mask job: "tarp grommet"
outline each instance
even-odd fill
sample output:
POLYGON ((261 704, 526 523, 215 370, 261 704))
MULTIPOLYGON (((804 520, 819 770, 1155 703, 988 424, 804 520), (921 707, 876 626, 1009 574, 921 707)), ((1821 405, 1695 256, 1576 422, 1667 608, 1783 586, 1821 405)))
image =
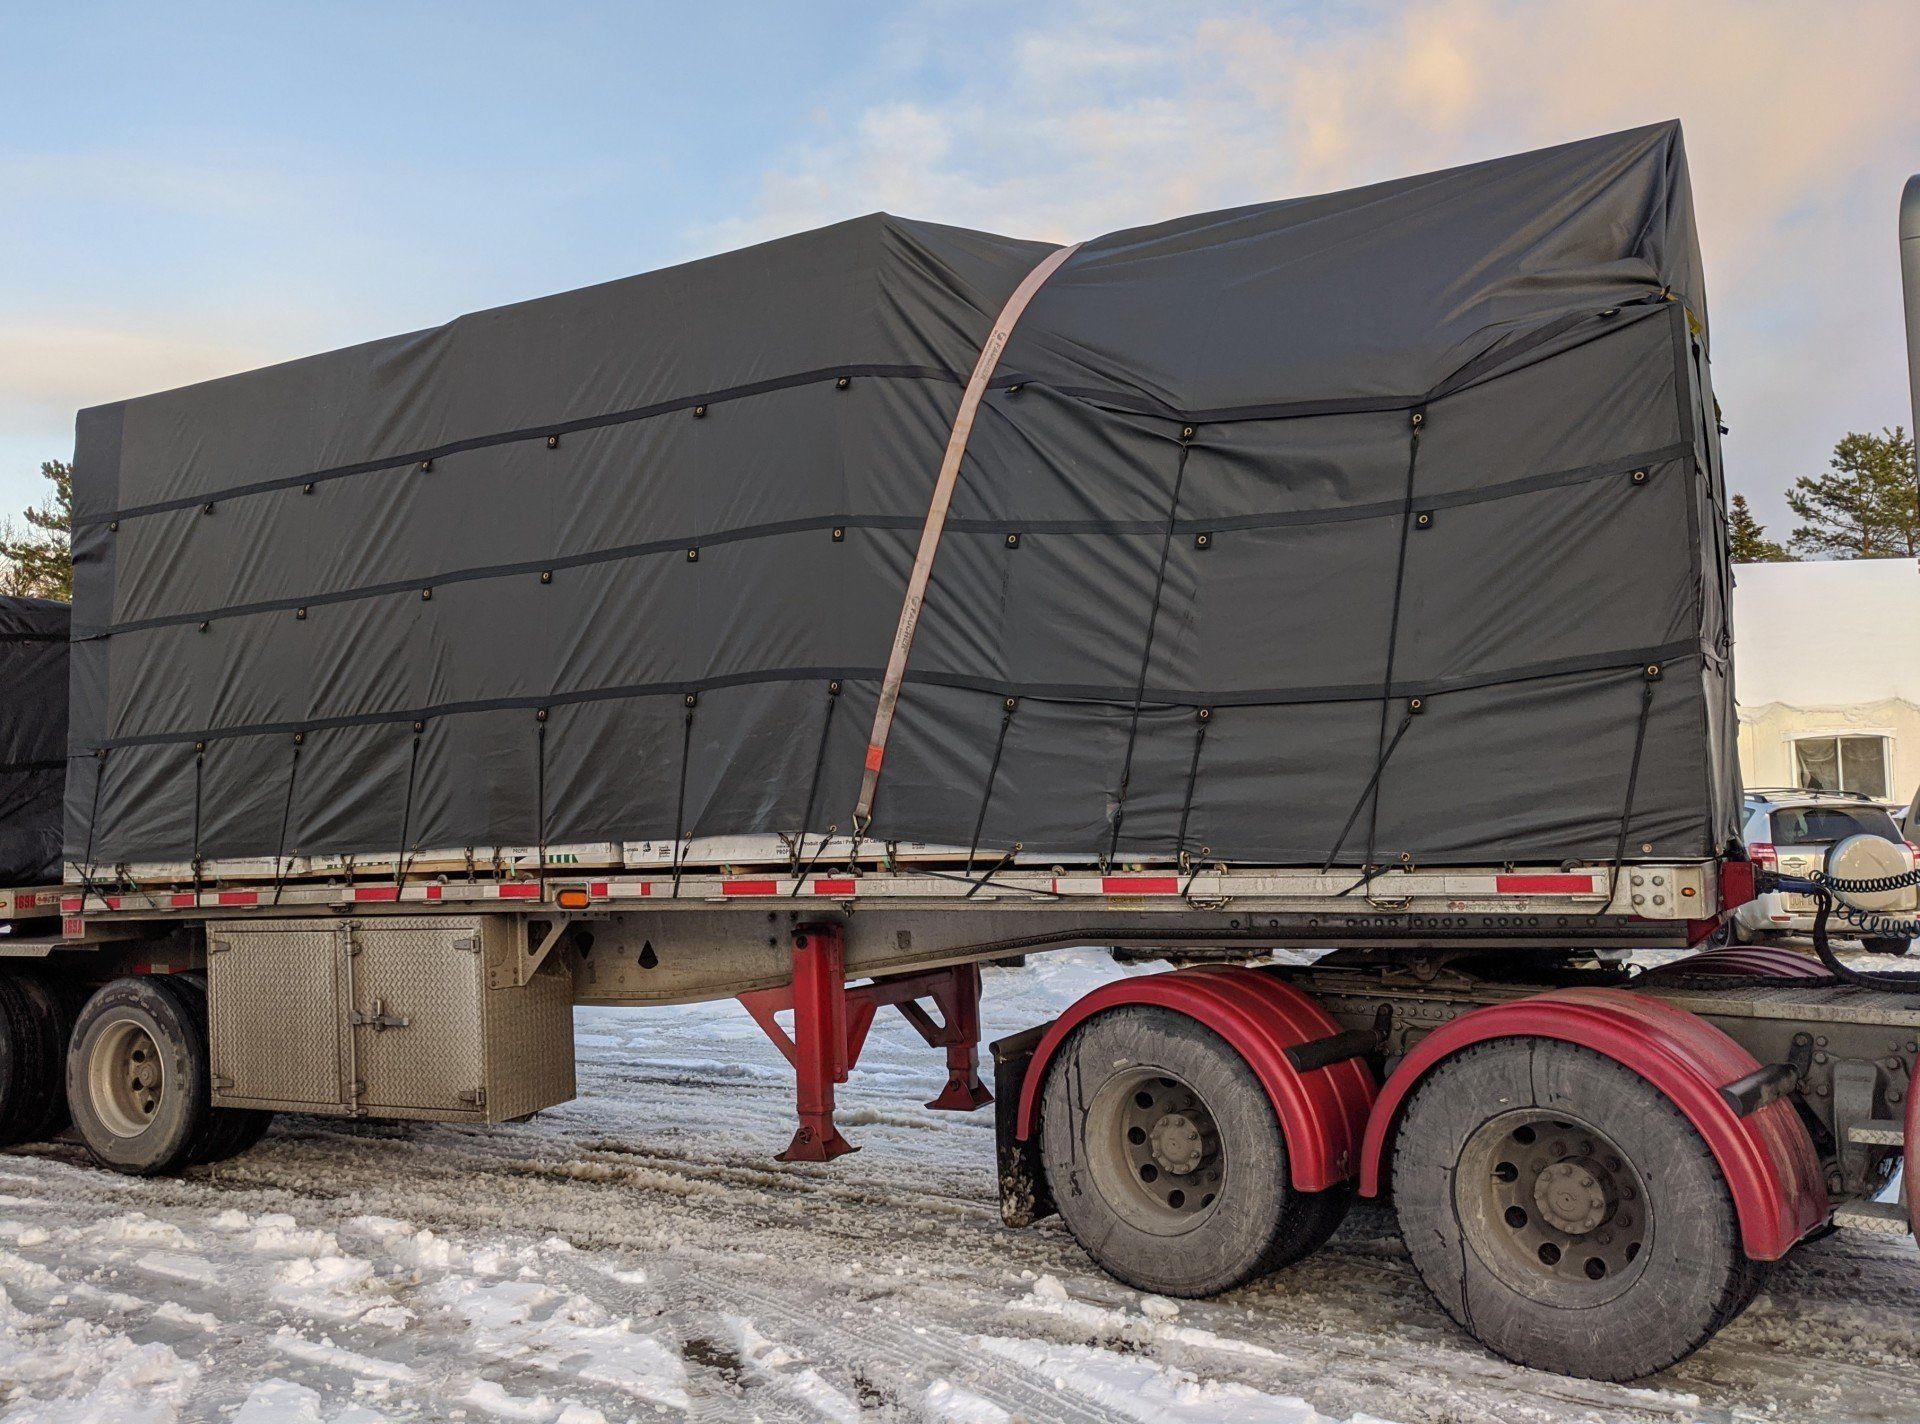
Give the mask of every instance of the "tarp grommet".
POLYGON ((117 532, 119 528, 119 520, 114 520, 109 522, 108 527, 109 532, 117 532))
POLYGON ((831 537, 833 542, 844 542, 846 532, 844 527, 840 526, 834 526, 831 531, 831 537))
POLYGON ((1410 424, 1416 429, 1424 425, 1425 417, 1425 413, 1424 409, 1414 409, 1410 414, 1410 424))
POLYGON ((1660 680, 1663 675, 1663 668, 1661 664, 1655 663, 1648 663, 1642 672, 1646 680, 1651 682, 1660 680))
POLYGON ((829 681, 828 690, 830 696, 838 696, 841 690, 842 685, 839 679, 829 681))
POLYGON ((548 435, 546 442, 546 447, 550 450, 559 448, 560 442, 560 437, 557 433, 548 435))
POLYGON ((1209 707, 1201 707, 1196 710, 1196 720, 1200 722, 1206 722, 1210 720, 1211 710, 1209 707))
POLYGON ((210 621, 201 621, 198 625, 198 631, 204 633, 210 630, 210 621))
POLYGON ((420 733, 424 731, 425 722, 420 720, 415 720, 411 725, 413 732, 420 733))
POLYGON ((1016 396, 1024 389, 1024 383, 1014 383, 1007 387, 1007 394, 1010 396, 1016 396))
POLYGON ((432 597, 433 591, 431 587, 421 589, 420 593, 422 601, 430 601, 432 597))
POLYGON ((1416 512, 1413 521, 1416 528, 1423 529, 1432 527, 1435 518, 1432 511, 1423 510, 1416 512))
POLYGON ((432 471, 434 461, 430 458, 420 460, 418 467, 419 471, 423 473, 432 471))
POLYGON ((696 706, 698 694, 690 692, 685 695, 684 700, 685 705, 690 709, 696 706))
POLYGON ((539 575, 539 582, 542 584, 551 584, 553 575, 551 570, 542 570, 539 575))
POLYGON ((1418 715, 1424 712, 1425 708, 1424 698, 1420 696, 1415 696, 1408 699, 1407 704, 1407 712, 1411 715, 1418 715))
POLYGON ((687 562, 697 562, 699 558, 699 551, 698 547, 690 547, 686 552, 687 562))
POLYGON ((1005 544, 1008 549, 1017 549, 1020 544, 1020 534, 1017 532, 1009 532, 1005 538, 1005 544))
POLYGON ((1197 435, 1196 427, 1192 425, 1186 425, 1181 428, 1180 438, 1183 440, 1192 440, 1197 435))
POLYGON ((296 620, 305 620, 308 616, 308 609, 304 607, 300 607, 295 610, 295 616, 296 620))
POLYGON ((535 710, 535 718, 537 722, 543 723, 547 721, 549 717, 549 710, 546 708, 540 708, 535 710))
POLYGON ((693 407, 693 415, 697 418, 703 418, 707 413, 707 406, 703 403, 697 404, 693 407))
POLYGON ((295 732, 292 736, 292 741, 295 746, 303 745, 305 736, 304 732, 295 732))
POLYGON ((1204 532, 1195 535, 1194 545, 1196 549, 1204 550, 1212 547, 1212 534, 1204 532))
POLYGON ((215 506, 214 502, 209 501, 202 506, 202 515, 212 515, 215 510, 215 506))
POLYGON ((1636 486, 1645 485, 1649 479, 1649 471, 1645 469, 1635 469, 1630 474, 1630 482, 1636 486))
POLYGON ((312 495, 315 491, 316 486, 314 482, 309 481, 302 485, 302 495, 312 495))
POLYGON ((842 391, 849 389, 850 385, 850 377, 843 375, 836 380, 836 389, 842 391))

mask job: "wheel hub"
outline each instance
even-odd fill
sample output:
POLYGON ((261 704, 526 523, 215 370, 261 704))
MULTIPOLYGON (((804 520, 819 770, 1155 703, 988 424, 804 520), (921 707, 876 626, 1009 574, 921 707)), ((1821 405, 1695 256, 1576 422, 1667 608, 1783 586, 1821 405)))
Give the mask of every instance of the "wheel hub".
POLYGON ((160 1050, 145 1028, 130 1019, 111 1024, 95 1046, 88 1064, 88 1088, 94 1112, 109 1131, 122 1138, 138 1137, 151 1124, 161 1104, 167 1084, 160 1050))
POLYGON ((1594 1168, 1575 1159, 1555 1163, 1539 1174, 1535 1183, 1534 1196, 1540 1215, 1551 1225, 1567 1235, 1580 1236, 1590 1232, 1604 1220, 1611 1205, 1594 1168))
POLYGON ((1471 1232, 1484 1259, 1518 1288, 1570 1292, 1581 1298, 1609 1296, 1622 1287, 1651 1237, 1644 1187, 1636 1167, 1609 1137, 1588 1125, 1523 1109, 1483 1123, 1467 1140, 1455 1186, 1463 1219, 1475 1223, 1471 1232))
POLYGON ((1189 1230, 1214 1208, 1224 1179, 1226 1156, 1212 1112, 1189 1085, 1160 1071, 1144 1067, 1108 1081, 1089 1108, 1090 1163, 1103 1182, 1102 1192, 1133 1225, 1156 1234, 1173 1235, 1189 1230))
POLYGON ((1192 1118, 1181 1112, 1169 1112, 1159 1118, 1147 1134, 1153 1160, 1162 1171, 1176 1175, 1189 1175, 1200 1165, 1207 1153, 1207 1142, 1200 1126, 1192 1118))

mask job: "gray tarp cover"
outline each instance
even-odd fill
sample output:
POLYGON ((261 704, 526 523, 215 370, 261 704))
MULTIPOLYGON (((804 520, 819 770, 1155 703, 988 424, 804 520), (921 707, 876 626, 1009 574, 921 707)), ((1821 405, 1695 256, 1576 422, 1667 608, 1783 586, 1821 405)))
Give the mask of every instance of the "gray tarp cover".
MULTIPOLYGON (((1705 856, 1733 834, 1737 799, 1717 435, 1706 371, 1705 303, 1679 126, 1670 123, 1412 179, 1165 222, 1088 241, 1037 295, 1003 355, 967 452, 882 776, 871 836, 1044 853, 1296 864, 1601 859, 1628 855, 1705 856)), ((672 269, 460 318, 444 326, 81 413, 77 454, 77 581, 67 853, 97 862, 565 842, 848 827, 875 702, 929 496, 966 376, 1004 300, 1051 246, 877 214, 672 269)))
POLYGON ((63 796, 67 735, 69 607, 65 604, 36 598, 0 597, 0 885, 55 884, 60 880, 63 796))

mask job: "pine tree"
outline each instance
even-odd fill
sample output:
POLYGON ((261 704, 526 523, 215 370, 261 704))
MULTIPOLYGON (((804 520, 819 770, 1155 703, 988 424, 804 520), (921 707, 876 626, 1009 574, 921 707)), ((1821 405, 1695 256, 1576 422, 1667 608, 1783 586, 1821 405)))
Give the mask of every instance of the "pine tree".
POLYGON ((18 538, 9 522, 0 532, 0 560, 7 565, 5 583, 16 593, 68 601, 72 598, 72 565, 70 539, 72 524, 72 468, 66 462, 52 461, 41 463, 41 474, 54 485, 53 493, 43 505, 24 511, 24 519, 40 533, 18 538))
POLYGON ((1798 479, 1786 499, 1800 521, 1790 540, 1794 552, 1812 557, 1867 558, 1920 555, 1920 489, 1916 488, 1915 443, 1898 425, 1877 435, 1851 432, 1838 442, 1826 474, 1798 479))
POLYGON ((1765 528, 1753 515, 1744 496, 1737 494, 1732 498, 1729 516, 1730 557, 1737 563, 1750 563, 1791 561, 1793 556, 1778 543, 1767 538, 1765 528))

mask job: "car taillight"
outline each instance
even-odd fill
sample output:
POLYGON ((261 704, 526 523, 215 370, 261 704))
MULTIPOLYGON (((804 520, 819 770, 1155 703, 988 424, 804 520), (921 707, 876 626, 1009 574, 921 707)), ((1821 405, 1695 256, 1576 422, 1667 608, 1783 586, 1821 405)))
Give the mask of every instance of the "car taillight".
POLYGON ((1775 846, 1770 843, 1751 843, 1748 847, 1749 857, 1755 864, 1771 870, 1777 870, 1779 866, 1779 857, 1775 846))

